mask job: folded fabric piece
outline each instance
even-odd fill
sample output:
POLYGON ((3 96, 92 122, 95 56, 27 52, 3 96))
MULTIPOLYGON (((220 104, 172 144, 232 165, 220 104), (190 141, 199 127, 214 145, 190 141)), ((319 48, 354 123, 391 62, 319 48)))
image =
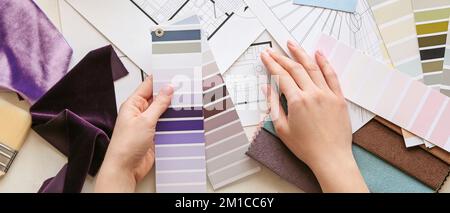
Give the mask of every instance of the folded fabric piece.
MULTIPOLYGON (((276 136, 269 132, 269 130, 274 133, 271 122, 266 122, 264 127, 256 137, 247 154, 264 165, 289 182, 292 183, 304 191, 312 193, 321 191, 320 187, 313 173, 306 165, 293 155, 283 143, 276 136)), ((353 153, 363 176, 371 192, 381 193, 394 192, 418 192, 429 193, 434 191, 417 180, 409 176, 363 149, 356 145, 353 145, 353 153)))
POLYGON ((32 127, 36 132, 61 152, 68 157, 68 162, 56 176, 45 181, 38 192, 55 193, 74 193, 81 192, 87 174, 94 175, 98 172, 107 149, 113 130, 117 114, 114 85, 113 81, 123 77, 128 73, 111 46, 107 46, 91 52, 37 102, 31 108, 33 122, 32 127))
POLYGON ((378 121, 374 120, 366 125, 365 127, 353 135, 353 139, 354 143, 393 165, 408 174, 416 178, 428 186, 435 190, 439 189, 446 178, 450 171, 450 167, 443 161, 437 158, 419 147, 414 147, 407 149, 404 144, 402 136, 393 131, 378 121))
POLYGON ((368 186, 370 191, 376 193, 431 193, 436 192, 427 186, 416 179, 404 173, 400 170, 389 164, 383 160, 379 158, 357 145, 353 145, 353 153, 361 173, 365 180, 368 186))
POLYGON ((19 93, 26 99, 33 104, 67 73, 68 68, 72 54, 72 50, 63 37, 47 17, 32 0, 23 0, 19 1, 5 0, 0 0, 0 89, 12 90, 19 93))

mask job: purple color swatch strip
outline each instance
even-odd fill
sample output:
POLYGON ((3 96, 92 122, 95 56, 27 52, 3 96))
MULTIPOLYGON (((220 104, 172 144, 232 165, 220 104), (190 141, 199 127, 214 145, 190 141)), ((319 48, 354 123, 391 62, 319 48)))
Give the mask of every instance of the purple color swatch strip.
POLYGON ((156 191, 160 193, 169 193, 206 192, 206 175, 205 142, 202 104, 203 106, 202 86, 201 84, 202 78, 201 74, 196 67, 201 67, 201 48, 199 49, 199 44, 186 42, 192 39, 186 32, 186 30, 200 32, 200 25, 168 25, 158 27, 169 33, 158 36, 153 32, 154 38, 156 35, 158 41, 165 41, 161 42, 153 43, 153 56, 153 60, 159 62, 155 66, 164 69, 154 69, 153 75, 155 83, 153 88, 156 93, 163 86, 169 83, 175 86, 175 93, 172 99, 171 107, 162 115, 156 126, 155 145, 156 167, 156 191), (172 53, 183 53, 182 55, 172 53), (180 60, 181 55, 184 59, 180 60))
POLYGON ((204 147, 200 146, 184 146, 170 147, 172 146, 163 147, 159 146, 161 147, 158 147, 158 153, 156 153, 156 157, 158 158, 165 157, 185 157, 202 156, 204 153, 204 147))
POLYGON ((204 129, 203 120, 188 120, 184 121, 160 121, 157 123, 156 130, 157 132, 166 131, 191 131, 202 130, 204 129))
POLYGON ((184 133, 182 134, 156 134, 155 137, 155 144, 157 145, 170 144, 193 144, 204 143, 204 133, 184 133))
MULTIPOLYGON (((176 176, 172 174, 164 173, 160 173, 162 174, 156 174, 156 178, 157 178, 163 181, 159 182, 162 184, 169 184, 178 183, 179 181, 179 176, 176 176)), ((187 173, 183 174, 183 179, 190 182, 195 182, 199 180, 205 181, 206 183, 206 176, 201 172, 189 172, 191 173, 187 173)))
POLYGON ((201 117, 203 116, 203 112, 201 108, 195 109, 197 108, 187 108, 189 109, 181 108, 170 108, 160 117, 163 118, 180 118, 197 117, 201 117))
POLYGON ((158 192, 165 192, 170 193, 174 191, 173 189, 176 188, 176 192, 195 193, 201 192, 202 191, 206 191, 204 188, 203 184, 198 184, 194 185, 183 185, 177 186, 167 185, 169 186, 161 185, 157 185, 157 187, 156 187, 158 192))
MULTIPOLYGON (((193 159, 173 160, 159 160, 157 159, 158 164, 157 162, 156 169, 159 171, 165 171, 170 170, 168 171, 179 170, 193 170, 204 169, 205 167, 205 159, 193 159)), ((179 177, 180 179, 185 177, 179 177)))

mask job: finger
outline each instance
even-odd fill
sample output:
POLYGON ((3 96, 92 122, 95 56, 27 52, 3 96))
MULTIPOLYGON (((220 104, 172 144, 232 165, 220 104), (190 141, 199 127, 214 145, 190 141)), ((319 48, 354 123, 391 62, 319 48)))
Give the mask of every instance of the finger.
POLYGON ((147 100, 149 100, 153 95, 153 77, 150 75, 142 82, 138 88, 134 91, 133 96, 136 96, 141 97, 147 100))
POLYGON ((288 48, 290 51, 294 59, 303 66, 309 75, 311 79, 319 88, 323 88, 327 87, 324 77, 319 67, 313 59, 308 55, 304 49, 300 47, 297 43, 293 41, 289 41, 288 44, 288 48))
POLYGON ((158 120, 161 116, 167 109, 170 106, 172 98, 174 91, 173 86, 169 85, 161 89, 158 94, 154 99, 154 100, 148 108, 143 112, 143 116, 149 119, 150 120, 152 125, 156 125, 156 124, 158 120))
POLYGON ((270 110, 270 115, 274 126, 277 133, 282 134, 287 131, 288 125, 287 116, 280 102, 280 98, 277 94, 277 93, 273 88, 272 86, 268 85, 267 85, 262 88, 267 98, 269 104, 270 110))
POLYGON ((271 57, 285 69, 295 81, 297 84, 301 89, 306 89, 311 86, 313 85, 313 83, 310 77, 302 65, 294 61, 289 58, 278 53, 270 49, 269 48, 269 53, 271 57))
POLYGON ((339 81, 336 73, 324 55, 319 51, 316 54, 316 59, 325 79, 328 86, 335 94, 342 97, 343 95, 339 81))
POLYGON ((299 87, 288 73, 288 72, 283 69, 266 51, 263 51, 262 55, 261 53, 261 58, 264 64, 267 68, 269 72, 272 76, 276 76, 279 77, 279 85, 281 92, 287 96, 288 97, 296 97, 301 91, 299 87))

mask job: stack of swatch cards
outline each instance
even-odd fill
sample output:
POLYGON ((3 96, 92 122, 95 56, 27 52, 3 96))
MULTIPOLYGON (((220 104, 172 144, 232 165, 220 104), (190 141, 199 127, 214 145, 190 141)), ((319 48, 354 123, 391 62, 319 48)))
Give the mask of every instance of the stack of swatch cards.
MULTIPOLYGON (((372 11, 385 44, 392 63, 396 69, 408 75, 416 80, 424 82, 427 86, 431 87, 445 95, 449 96, 450 75, 447 64, 450 64, 450 52, 445 50, 449 44, 447 36, 449 30, 450 4, 450 0, 430 0, 426 1, 418 0, 381 0, 379 1, 369 0, 372 11)), ((411 147, 424 144, 430 148, 435 146, 435 144, 416 136, 408 131, 403 130, 403 134, 406 146, 411 147)))
POLYGON ((207 175, 214 189, 217 189, 242 178, 260 171, 258 164, 245 155, 250 143, 245 133, 214 58, 204 38, 198 16, 191 16, 186 18, 155 27, 152 31, 152 48, 153 56, 152 61, 153 67, 154 91, 158 92, 164 85, 171 84, 176 88, 171 105, 158 122, 156 129, 155 144, 156 166, 156 192, 206 192, 207 186, 207 175))

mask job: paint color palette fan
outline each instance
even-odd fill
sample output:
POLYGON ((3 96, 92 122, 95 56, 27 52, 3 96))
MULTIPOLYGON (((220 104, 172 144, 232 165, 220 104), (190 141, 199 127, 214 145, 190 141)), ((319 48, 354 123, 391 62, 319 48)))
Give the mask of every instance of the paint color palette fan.
MULTIPOLYGON (((415 20, 414 15, 413 5, 411 0, 400 0, 396 1, 388 0, 369 0, 368 3, 369 3, 375 20, 386 47, 390 60, 393 66, 400 71, 412 77, 417 80, 423 80, 423 72, 420 51, 417 37, 415 20)), ((403 135, 406 147, 411 147, 424 144, 424 140, 403 129, 403 135)))
POLYGON ((450 151, 450 106, 448 97, 403 73, 396 70, 362 53, 331 37, 323 35, 318 44, 317 49, 322 51, 329 59, 336 71, 341 83, 346 99, 372 112, 401 127, 447 151, 450 151))
POLYGON ((245 133, 240 119, 222 76, 212 53, 205 40, 203 51, 203 81, 205 126, 206 146, 207 172, 211 184, 214 189, 218 189, 260 171, 259 165, 252 159, 245 154, 251 144, 245 133))
POLYGON ((156 164, 156 184, 157 192, 206 192, 206 177, 207 175, 214 190, 220 188, 259 171, 261 167, 245 154, 250 144, 238 116, 214 57, 200 29, 199 21, 197 16, 190 16, 182 19, 169 22, 165 25, 156 27, 152 32, 154 91, 156 92, 165 85, 170 83, 176 87, 175 95, 171 106, 158 122, 155 140, 156 164))
POLYGON ((172 84, 176 89, 169 109, 162 115, 157 124, 155 138, 156 184, 156 191, 166 193, 173 192, 206 192, 206 170, 204 126, 202 86, 201 80, 202 54, 202 36, 200 22, 194 20, 191 24, 158 26, 152 31, 152 52, 154 91, 157 92, 167 84, 172 84))
MULTIPOLYGON (((423 82, 428 86, 440 91, 445 95, 449 95, 446 85, 450 85, 448 70, 448 66, 444 66, 450 62, 450 55, 446 48, 449 44, 447 36, 448 30, 450 11, 450 0, 431 0, 427 1, 417 0, 368 0, 376 21, 388 51, 391 60, 396 69, 414 78, 423 82)), ((406 131, 403 131, 406 146, 410 147, 424 144, 428 147, 433 147, 434 145, 406 131)))

